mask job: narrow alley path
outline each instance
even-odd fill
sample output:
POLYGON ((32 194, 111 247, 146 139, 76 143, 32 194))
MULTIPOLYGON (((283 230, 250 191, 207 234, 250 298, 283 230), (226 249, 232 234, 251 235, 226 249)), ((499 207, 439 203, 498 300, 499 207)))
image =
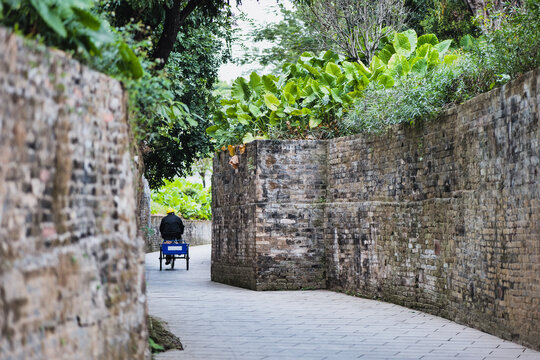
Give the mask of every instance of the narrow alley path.
POLYGON ((191 247, 190 271, 186 271, 185 261, 181 260, 177 262, 174 270, 159 271, 158 253, 146 254, 146 267, 148 302, 150 314, 167 320, 171 329, 182 341, 186 351, 171 351, 157 355, 155 359, 244 359, 248 360, 267 359, 427 359, 517 359, 540 360, 540 353, 456 323, 437 317, 391 304, 349 296, 329 291, 294 291, 258 292, 210 282, 210 245, 191 247))

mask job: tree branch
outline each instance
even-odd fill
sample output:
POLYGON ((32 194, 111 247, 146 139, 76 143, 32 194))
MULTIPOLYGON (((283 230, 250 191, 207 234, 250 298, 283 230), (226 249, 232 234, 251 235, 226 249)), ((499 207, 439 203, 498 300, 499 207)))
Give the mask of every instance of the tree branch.
POLYGON ((152 59, 159 59, 163 60, 156 67, 161 70, 165 65, 171 53, 179 31, 181 27, 185 22, 188 16, 198 7, 204 6, 209 0, 190 0, 186 6, 180 11, 180 6, 183 1, 181 0, 174 0, 170 9, 165 4, 165 19, 161 36, 152 55, 152 59))

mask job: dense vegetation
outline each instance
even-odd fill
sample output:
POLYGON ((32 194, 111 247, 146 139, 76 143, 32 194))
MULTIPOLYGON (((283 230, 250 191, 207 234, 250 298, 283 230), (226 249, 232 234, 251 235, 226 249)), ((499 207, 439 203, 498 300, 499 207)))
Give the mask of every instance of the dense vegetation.
MULTIPOLYGON (((536 0, 499 2, 459 0, 386 0, 378 2, 347 0, 328 2, 321 0, 294 0, 295 10, 282 9, 284 20, 258 29, 253 36, 260 41, 271 40, 276 45, 262 53, 250 53, 244 61, 255 61, 276 66, 272 74, 251 74, 250 79, 239 78, 233 83, 230 94, 223 95, 220 104, 212 93, 220 64, 231 58, 229 49, 234 21, 228 3, 221 0, 0 0, 0 23, 26 36, 67 51, 83 62, 122 81, 129 93, 130 120, 137 143, 144 157, 146 175, 153 189, 188 186, 171 180, 190 172, 192 163, 208 156, 213 146, 243 143, 259 138, 294 138, 303 139, 326 138, 363 132, 380 132, 394 124, 434 117, 448 106, 460 103, 540 65, 540 3, 536 0), (370 35, 371 13, 375 6, 384 7, 385 15, 375 22, 385 25, 370 35), (319 15, 339 3, 355 11, 346 13, 336 7, 331 23, 319 15), (392 19, 392 5, 401 14, 408 13, 406 23, 392 19), (355 45, 339 44, 339 40, 352 39, 355 45), (207 133, 215 139, 212 145, 207 133)), ((206 218, 205 211, 184 209, 185 215, 206 218)), ((160 201, 163 206, 180 206, 165 199, 165 189, 160 201)), ((228 87, 220 83, 221 94, 228 87)), ((205 197, 197 197, 203 202, 210 203, 205 197)), ((174 196, 184 197, 184 193, 176 192, 174 196)))
POLYGON ((0 0, 0 24, 7 26, 26 36, 70 52, 78 59, 92 67, 124 82, 129 93, 130 107, 130 119, 137 142, 145 161, 145 174, 152 188, 156 188, 163 184, 163 179, 171 179, 188 173, 192 162, 199 158, 207 157, 211 151, 210 142, 204 130, 209 125, 210 115, 215 107, 215 101, 211 93, 219 65, 228 58, 227 42, 231 27, 231 20, 227 4, 220 0, 197 1, 193 0, 100 0, 0 0))
MULTIPOLYGON (((450 39, 440 42, 435 34, 418 35, 412 29, 401 32, 394 32, 380 41, 377 51, 368 66, 331 51, 319 54, 303 53, 296 62, 283 65, 279 75, 251 73, 249 79, 239 78, 233 83, 230 97, 221 100, 222 107, 214 115, 214 125, 206 129, 216 140, 217 147, 248 142, 258 138, 296 138, 300 139, 325 138, 369 131, 381 132, 390 125, 436 116, 445 107, 460 103, 539 66, 540 3, 528 0, 521 7, 509 6, 500 11, 491 11, 491 18, 477 17, 476 21, 483 32, 482 36, 463 35, 458 43, 450 39)), ((455 29, 449 33, 456 34, 455 29)))
POLYGON ((401 33, 394 33, 390 39, 385 39, 385 46, 373 59, 368 68, 361 62, 347 61, 344 56, 328 51, 318 56, 305 52, 296 63, 288 63, 283 66, 282 76, 251 74, 249 81, 239 77, 232 85, 231 98, 222 100, 222 107, 214 117, 215 124, 206 130, 218 139, 218 146, 252 141, 257 138, 326 138, 340 135, 340 125, 341 121, 355 101, 362 98, 364 91, 370 86, 379 89, 385 89, 393 87, 395 83, 410 76, 417 78, 425 78, 428 72, 442 64, 451 65, 457 58, 456 54, 446 55, 451 41, 439 42, 436 36, 431 34, 418 37, 414 29, 401 33))
POLYGON ((203 188, 202 184, 188 182, 184 179, 176 179, 172 182, 165 180, 165 185, 158 189, 151 192, 151 210, 152 214, 165 214, 168 207, 175 209, 178 215, 186 219, 201 220, 207 220, 211 219, 211 192, 210 188, 203 188))

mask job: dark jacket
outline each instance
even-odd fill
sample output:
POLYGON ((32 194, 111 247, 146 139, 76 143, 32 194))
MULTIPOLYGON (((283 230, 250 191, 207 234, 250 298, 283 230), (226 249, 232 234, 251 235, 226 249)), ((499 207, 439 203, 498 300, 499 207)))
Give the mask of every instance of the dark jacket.
POLYGON ((184 226, 182 220, 177 216, 173 213, 170 213, 161 220, 160 231, 161 235, 164 240, 168 240, 181 239, 182 235, 184 231, 184 226))

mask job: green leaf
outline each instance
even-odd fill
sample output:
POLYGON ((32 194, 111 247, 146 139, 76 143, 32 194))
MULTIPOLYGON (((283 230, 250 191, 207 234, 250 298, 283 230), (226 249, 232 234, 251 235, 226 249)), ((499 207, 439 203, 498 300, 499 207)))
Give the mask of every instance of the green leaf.
POLYGON ((148 338, 150 347, 155 350, 162 351, 164 351, 165 350, 163 346, 159 344, 155 343, 155 342, 152 338, 148 338))
POLYGON ((427 61, 425 58, 421 57, 417 57, 412 60, 411 65, 412 63, 411 70, 412 72, 423 75, 426 73, 427 69, 427 61))
POLYGON ((263 87, 262 80, 261 82, 261 77, 255 72, 253 72, 250 74, 250 78, 249 85, 253 91, 257 94, 260 94, 263 87))
POLYGON ((244 125, 249 125, 249 121, 251 120, 251 116, 249 114, 245 113, 237 113, 237 118, 240 123, 244 125))
POLYGON ((379 56, 380 60, 386 64, 388 64, 388 62, 390 59, 393 53, 386 49, 386 47, 378 53, 378 58, 379 56))
POLYGON ((317 127, 321 124, 322 120, 323 119, 312 117, 310 117, 309 122, 309 127, 312 129, 317 127))
POLYGON ((222 99, 220 102, 222 106, 230 105, 234 105, 240 102, 239 100, 235 99, 222 99))
POLYGON ((294 97, 296 98, 298 95, 298 88, 297 84, 295 80, 291 80, 284 86, 283 91, 285 93, 289 93, 294 97))
POLYGON ((378 83, 382 85, 386 88, 390 88, 394 86, 394 81, 393 77, 387 74, 382 74, 378 76, 377 81, 378 83))
POLYGON ((410 53, 414 52, 417 46, 417 36, 416 32, 412 29, 410 29, 403 32, 403 34, 408 38, 410 45, 410 53))
POLYGON ((313 75, 318 77, 319 75, 320 77, 320 72, 315 68, 308 64, 303 64, 302 67, 303 67, 307 70, 313 75))
POLYGON ((339 59, 339 55, 334 52, 330 50, 327 50, 323 56, 323 59, 328 62, 332 61, 333 62, 337 62, 339 59))
POLYGON ((270 114, 269 119, 269 123, 273 126, 279 124, 280 120, 277 116, 276 111, 272 111, 270 114))
POLYGON ((283 91, 283 96, 290 105, 294 104, 296 100, 295 96, 294 96, 289 92, 283 91))
POLYGON ((242 100, 246 101, 250 99, 251 93, 249 86, 246 80, 242 77, 238 77, 233 83, 231 89, 231 94, 234 98, 238 100, 242 100))
POLYGON ((249 143, 255 140, 255 138, 251 132, 250 132, 246 134, 245 135, 242 140, 242 143, 249 143))
POLYGON ((31 4, 37 12, 41 19, 62 38, 67 38, 67 32, 62 20, 62 19, 53 12, 51 12, 47 3, 47 2, 40 0, 30 0, 31 4))
POLYGON ((209 135, 211 135, 215 133, 219 128, 219 126, 217 125, 213 125, 211 126, 206 129, 206 133, 209 135))
POLYGON ((404 55, 394 54, 390 59, 388 63, 388 68, 391 72, 400 76, 405 76, 410 70, 410 66, 408 62, 406 57, 404 55))
POLYGON ((279 99, 274 95, 269 93, 268 93, 264 95, 264 101, 266 105, 270 110, 275 111, 276 111, 281 103, 279 99))
POLYGON ((251 113, 252 114, 257 118, 259 118, 261 115, 262 114, 260 108, 258 106, 254 106, 256 105, 250 103, 248 106, 249 109, 251 113))
POLYGON ((371 75, 371 70, 364 65, 360 60, 359 62, 355 63, 353 63, 357 69, 358 71, 364 75, 369 76, 371 75))
POLYGON ((425 44, 437 45, 439 42, 436 35, 434 34, 424 34, 418 38, 417 45, 417 47, 419 47, 425 44))
POLYGON ((328 62, 325 68, 326 73, 336 77, 342 75, 342 72, 338 65, 332 62, 328 62))
POLYGON ((341 94, 338 89, 334 88, 333 88, 329 90, 332 97, 334 100, 335 101, 341 104, 343 104, 343 100, 341 96, 341 94))
POLYGON ((186 116, 185 119, 187 121, 190 126, 195 127, 199 124, 198 123, 193 117, 194 116, 186 116))
POLYGON ((408 38, 405 34, 401 33, 396 33, 392 42, 392 43, 397 54, 399 54, 407 57, 412 53, 411 46, 411 45, 408 38))
POLYGON ((456 54, 448 54, 444 56, 443 62, 444 64, 449 65, 453 64, 458 58, 458 55, 456 54))
POLYGON ((428 64, 428 65, 432 66, 433 65, 437 65, 439 62, 439 53, 434 47, 429 53, 427 58, 428 64))
POLYGON ((335 86, 336 82, 336 77, 331 74, 327 73, 328 72, 324 72, 321 74, 321 78, 319 79, 321 84, 324 84, 332 87, 335 86))
POLYGON ((95 31, 99 30, 101 26, 101 21, 91 13, 88 11, 72 6, 72 10, 81 24, 82 24, 88 28, 95 31))
POLYGON ((288 108, 286 108, 285 111, 286 112, 293 116, 300 116, 304 115, 300 109, 288 108))
POLYGON ((469 51, 474 47, 475 41, 474 37, 470 36, 472 35, 467 34, 460 39, 460 48, 461 46, 464 50, 469 51))
POLYGON ((313 53, 309 52, 305 52, 300 55, 300 60, 303 62, 307 62, 314 58, 315 55, 313 53))
POLYGON ((271 75, 263 75, 262 78, 265 90, 272 93, 276 93, 277 91, 277 87, 275 82, 277 79, 275 76, 271 75))
POLYGON ((124 70, 125 70, 135 79, 139 78, 143 75, 143 70, 140 62, 138 58, 133 51, 125 42, 121 42, 118 46, 119 54, 120 54, 124 70))
POLYGON ((429 44, 424 44, 422 45, 417 48, 416 54, 417 52, 417 57, 427 57, 433 48, 433 45, 429 44))
POLYGON ((438 51, 440 55, 442 55, 447 52, 451 44, 452 40, 445 40, 433 46, 438 51))

